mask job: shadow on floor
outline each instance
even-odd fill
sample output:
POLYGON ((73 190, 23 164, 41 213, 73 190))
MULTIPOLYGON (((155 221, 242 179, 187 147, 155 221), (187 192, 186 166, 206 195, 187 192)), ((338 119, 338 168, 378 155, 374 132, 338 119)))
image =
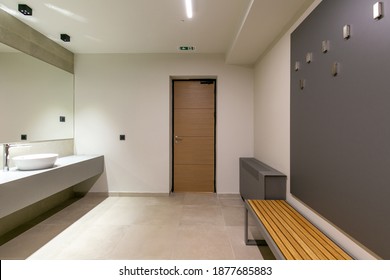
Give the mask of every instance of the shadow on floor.
MULTIPOLYGON (((33 246, 26 246, 22 256, 20 254, 14 259, 25 259, 35 252, 37 250, 49 242, 63 231, 106 199, 106 197, 94 197, 93 199, 89 199, 87 204, 84 204, 83 208, 74 215, 60 226, 58 226, 53 230, 48 231, 44 236, 44 237, 34 241, 33 246)), ((30 230, 44 221, 54 216, 68 207, 74 205, 84 197, 73 197, 37 217, 26 223, 20 226, 1 236, 0 237, 0 246, 13 241, 17 242, 17 237, 30 230)), ((24 246, 21 243, 20 246, 24 246)))

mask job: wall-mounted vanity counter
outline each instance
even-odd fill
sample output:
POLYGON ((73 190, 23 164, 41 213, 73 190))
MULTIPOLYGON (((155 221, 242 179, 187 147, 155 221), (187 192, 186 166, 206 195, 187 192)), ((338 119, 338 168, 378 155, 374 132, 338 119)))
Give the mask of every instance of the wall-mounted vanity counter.
POLYGON ((33 171, 20 171, 14 168, 7 172, 0 171, 0 219, 17 211, 44 199, 50 196, 76 185, 93 177, 100 175, 104 169, 104 157, 100 155, 88 156, 90 155, 75 155, 71 156, 59 158, 53 168, 33 171))

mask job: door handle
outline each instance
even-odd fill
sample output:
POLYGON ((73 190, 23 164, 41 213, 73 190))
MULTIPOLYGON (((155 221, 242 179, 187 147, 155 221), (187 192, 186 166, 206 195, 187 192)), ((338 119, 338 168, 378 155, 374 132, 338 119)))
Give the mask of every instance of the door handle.
POLYGON ((177 136, 175 136, 175 142, 176 144, 183 140, 181 137, 177 136))

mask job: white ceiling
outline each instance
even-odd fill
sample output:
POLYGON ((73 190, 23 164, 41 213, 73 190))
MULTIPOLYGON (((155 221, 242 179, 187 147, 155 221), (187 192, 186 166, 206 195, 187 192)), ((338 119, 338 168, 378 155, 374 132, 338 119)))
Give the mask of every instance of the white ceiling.
POLYGON ((0 8, 8 12, 74 53, 179 53, 178 47, 184 45, 196 46, 195 53, 216 53, 226 55, 226 63, 237 64, 253 64, 272 42, 286 27, 297 14, 313 0, 193 0, 194 6, 194 16, 191 20, 186 18, 184 0, 19 0, 0 0, 0 8), (24 16, 16 10, 19 3, 28 4, 33 10, 33 16, 24 16), (65 43, 59 39, 60 33, 67 33, 71 38, 71 42, 65 43))

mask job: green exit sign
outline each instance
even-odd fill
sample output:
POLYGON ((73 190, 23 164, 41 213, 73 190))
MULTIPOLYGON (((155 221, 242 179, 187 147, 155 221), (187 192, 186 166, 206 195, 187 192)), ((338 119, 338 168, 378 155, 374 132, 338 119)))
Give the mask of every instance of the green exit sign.
POLYGON ((191 51, 195 50, 195 47, 193 46, 181 46, 180 45, 179 50, 184 51, 191 51))

